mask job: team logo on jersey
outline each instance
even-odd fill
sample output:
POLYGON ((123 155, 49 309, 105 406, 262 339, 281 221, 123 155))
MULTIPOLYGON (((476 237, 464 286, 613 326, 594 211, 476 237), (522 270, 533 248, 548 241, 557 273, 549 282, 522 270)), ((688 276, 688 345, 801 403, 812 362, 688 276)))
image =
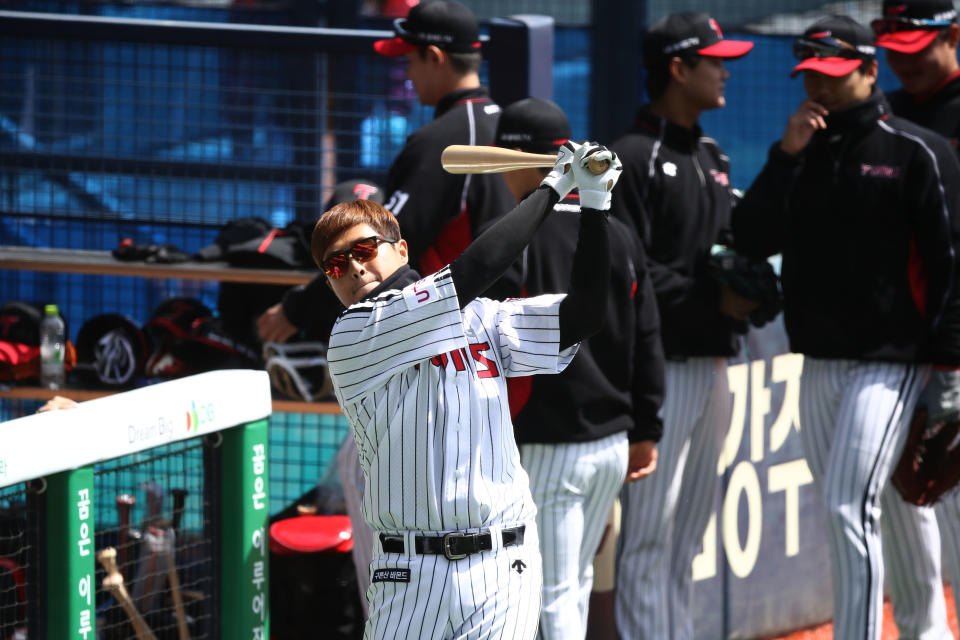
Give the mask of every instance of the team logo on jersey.
POLYGON ((521 561, 522 560, 517 559, 511 564, 511 568, 517 571, 518 574, 522 574, 522 573, 526 568, 526 564, 521 561))
POLYGON ((901 175, 901 170, 899 167, 895 167, 880 165, 870 165, 862 162, 861 167, 861 176, 866 177, 897 178, 901 175))
POLYGON ((677 176, 677 164, 670 162, 663 162, 661 166, 663 173, 668 176, 673 177, 677 176))
POLYGON ((488 342, 483 343, 469 344, 467 348, 462 348, 432 357, 429 361, 435 366, 445 369, 448 364, 452 364, 455 372, 468 370, 468 363, 471 358, 474 362, 478 379, 500 377, 498 366, 493 358, 485 356, 484 352, 490 350, 490 346, 488 342))
POLYGON ((710 169, 710 174, 718 184, 725 187, 729 187, 730 183, 728 173, 719 171, 715 169, 710 169))
POLYGON ((394 568, 392 569, 379 569, 374 571, 372 579, 373 583, 382 582, 399 582, 410 583, 411 570, 407 569, 400 569, 394 568))

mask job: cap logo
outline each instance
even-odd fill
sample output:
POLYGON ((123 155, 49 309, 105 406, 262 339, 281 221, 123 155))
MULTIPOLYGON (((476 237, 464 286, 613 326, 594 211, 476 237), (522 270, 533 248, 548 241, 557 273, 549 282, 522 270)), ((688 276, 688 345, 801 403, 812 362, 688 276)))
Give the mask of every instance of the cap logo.
POLYGON ((827 38, 831 36, 831 32, 829 31, 817 32, 819 33, 810 34, 809 38, 814 39, 818 39, 827 38))
POLYGON ((700 45, 700 41, 699 37, 691 37, 663 48, 663 53, 667 54, 700 45))
POLYGON ((893 5, 886 8, 885 14, 889 16, 897 16, 905 12, 908 8, 906 4, 900 5, 893 5))
POLYGON ((721 30, 717 22, 713 18, 709 18, 708 23, 709 27, 715 32, 720 39, 722 39, 723 35, 721 30))
POLYGON ((354 185, 352 190, 357 199, 363 200, 367 200, 371 195, 377 191, 377 187, 361 183, 354 185))
POLYGON ((425 42, 439 42, 448 43, 453 42, 454 38, 451 34, 447 34, 425 33, 422 32, 411 34, 414 39, 425 42))

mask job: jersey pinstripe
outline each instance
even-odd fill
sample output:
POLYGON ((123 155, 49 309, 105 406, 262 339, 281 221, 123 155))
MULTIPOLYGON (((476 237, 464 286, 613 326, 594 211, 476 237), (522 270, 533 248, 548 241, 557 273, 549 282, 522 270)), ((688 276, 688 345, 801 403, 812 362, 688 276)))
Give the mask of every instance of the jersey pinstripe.
POLYGON ((731 415, 731 407, 726 358, 691 358, 684 362, 667 361, 665 371, 665 395, 661 413, 664 423, 664 435, 658 445, 658 468, 651 476, 623 486, 621 491, 622 523, 618 544, 615 598, 616 626, 622 638, 688 640, 693 639, 692 596, 692 561, 699 547, 714 504, 717 482, 716 465, 731 415))
POLYGON ((328 352, 329 369, 340 406, 352 427, 367 484, 362 511, 373 529, 384 531, 418 530, 444 532, 531 521, 535 513, 526 474, 520 465, 509 412, 505 376, 560 372, 572 360, 576 346, 559 353, 559 305, 564 296, 548 296, 503 302, 479 299, 470 302, 461 312, 448 266, 400 291, 390 291, 350 307, 338 320, 331 336, 328 352))
POLYGON ((368 593, 371 611, 363 640, 417 639, 422 640, 532 640, 536 631, 540 608, 541 590, 541 561, 537 548, 539 544, 535 523, 528 523, 523 545, 500 548, 497 544, 490 553, 477 554, 452 562, 439 555, 383 554, 375 547, 371 571, 390 570, 407 570, 421 578, 415 583, 373 581, 368 593))
POLYGON ((623 484, 628 462, 628 445, 626 432, 619 432, 594 441, 563 443, 533 443, 520 445, 523 463, 530 476, 532 493, 538 507, 537 522, 540 534, 543 571, 542 612, 537 638, 543 640, 581 640, 586 636, 589 598, 593 583, 593 560, 602 538, 611 506, 623 484))

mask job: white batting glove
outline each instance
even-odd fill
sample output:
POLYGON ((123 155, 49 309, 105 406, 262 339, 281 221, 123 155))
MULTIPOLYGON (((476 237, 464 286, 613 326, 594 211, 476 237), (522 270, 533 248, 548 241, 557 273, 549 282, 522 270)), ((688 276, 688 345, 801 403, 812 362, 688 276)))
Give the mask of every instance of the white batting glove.
POLYGON ((573 171, 579 191, 581 207, 603 211, 610 210, 612 197, 612 189, 619 179, 622 172, 622 164, 614 152, 595 142, 586 142, 576 151, 573 171), (596 175, 589 167, 591 161, 595 163, 605 161, 609 163, 606 169, 596 175))
POLYGON ((576 187, 576 181, 574 175, 573 166, 576 152, 581 145, 572 141, 567 141, 560 148, 554 168, 550 172, 542 181, 540 185, 546 185, 553 189, 562 199, 576 187))

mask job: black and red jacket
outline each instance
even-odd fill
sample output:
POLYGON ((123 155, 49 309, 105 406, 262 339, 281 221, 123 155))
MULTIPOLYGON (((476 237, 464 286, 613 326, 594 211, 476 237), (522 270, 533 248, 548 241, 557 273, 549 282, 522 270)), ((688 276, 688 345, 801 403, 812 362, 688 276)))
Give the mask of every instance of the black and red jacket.
MULTIPOLYGON (((662 423, 657 414, 663 398, 663 352, 659 334, 660 322, 652 287, 646 269, 643 249, 630 228, 611 217, 608 228, 611 262, 610 284, 606 302, 606 320, 602 329, 585 341, 569 366, 559 375, 510 378, 507 382, 517 443, 554 443, 591 441, 627 430, 629 441, 660 440, 662 423)), ((561 201, 539 229, 522 256, 521 282, 514 282, 516 297, 568 292, 571 282, 571 267, 577 243, 580 213, 578 195, 572 194, 561 201)), ((583 309, 582 313, 596 313, 595 309, 583 309)))
POLYGON ((646 250, 647 262, 661 317, 661 330, 666 358, 673 359, 702 356, 733 356, 739 349, 738 333, 746 332, 746 324, 727 317, 719 312, 719 289, 715 281, 702 271, 712 245, 721 241, 723 232, 728 229, 733 198, 729 176, 729 160, 713 139, 704 136, 699 126, 690 129, 668 122, 642 106, 631 130, 611 145, 623 162, 623 173, 617 185, 611 212, 614 216, 634 226, 646 250))
POLYGON ((386 207, 397 216, 402 236, 408 243, 412 265, 426 276, 454 260, 472 242, 477 230, 514 207, 515 202, 500 176, 492 175, 454 175, 442 170, 441 153, 451 144, 490 145, 493 140, 501 108, 490 99, 486 89, 481 87, 453 92, 441 99, 435 109, 434 119, 410 135, 389 170, 385 191, 387 195, 386 207))
POLYGON ((956 73, 952 74, 928 98, 918 99, 901 89, 888 94, 888 100, 894 114, 927 128, 947 138, 956 151, 960 137, 960 69, 956 73))
POLYGON ((957 286, 960 239, 960 165, 949 143, 939 135, 890 113, 884 94, 876 89, 870 98, 826 117, 827 128, 816 132, 810 144, 798 156, 785 155, 777 142, 772 148, 766 165, 734 212, 733 227, 736 249, 758 257, 782 253, 782 279, 785 323, 792 351, 819 358, 917 362, 960 365, 960 299, 957 286))

